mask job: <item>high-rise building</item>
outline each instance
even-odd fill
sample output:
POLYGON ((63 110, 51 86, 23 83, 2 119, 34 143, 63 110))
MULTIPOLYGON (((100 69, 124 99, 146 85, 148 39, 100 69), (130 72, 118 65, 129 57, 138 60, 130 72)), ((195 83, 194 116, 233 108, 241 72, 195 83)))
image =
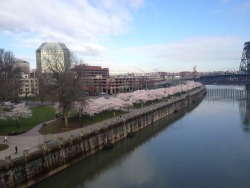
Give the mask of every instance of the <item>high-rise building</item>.
POLYGON ((36 60, 37 70, 37 74, 40 75, 44 73, 50 73, 63 71, 66 69, 70 69, 71 65, 70 58, 70 52, 69 50, 64 43, 52 43, 44 42, 46 43, 42 43, 38 49, 36 51, 36 60))

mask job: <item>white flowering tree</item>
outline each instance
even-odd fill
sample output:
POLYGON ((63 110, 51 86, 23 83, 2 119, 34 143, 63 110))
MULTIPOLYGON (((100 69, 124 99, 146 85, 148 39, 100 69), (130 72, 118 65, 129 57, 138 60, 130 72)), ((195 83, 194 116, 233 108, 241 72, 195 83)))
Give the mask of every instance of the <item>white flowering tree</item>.
POLYGON ((0 107, 0 118, 1 120, 12 119, 19 120, 21 118, 27 118, 32 116, 32 112, 31 111, 25 104, 26 103, 14 104, 13 104, 9 102, 4 102, 0 107))
POLYGON ((90 99, 86 101, 85 105, 81 106, 83 104, 76 102, 74 105, 75 112, 76 111, 81 108, 83 113, 87 114, 91 116, 98 114, 104 111, 111 110, 118 110, 122 108, 128 108, 132 106, 133 104, 144 103, 148 101, 152 101, 158 99, 158 100, 164 98, 180 93, 192 90, 202 85, 201 83, 190 81, 186 82, 186 84, 182 84, 175 86, 167 88, 161 88, 153 90, 139 90, 129 93, 123 93, 119 94, 115 97, 106 98, 102 97, 101 97, 97 99, 90 99))

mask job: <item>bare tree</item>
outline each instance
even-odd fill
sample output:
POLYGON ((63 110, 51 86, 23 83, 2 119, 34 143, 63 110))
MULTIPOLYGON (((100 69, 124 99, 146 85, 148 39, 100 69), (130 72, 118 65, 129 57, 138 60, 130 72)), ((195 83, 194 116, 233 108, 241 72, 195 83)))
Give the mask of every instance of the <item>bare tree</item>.
MULTIPOLYGON (((39 88, 39 92, 37 97, 39 98, 41 106, 42 104, 43 106, 43 103, 46 99, 50 99, 52 102, 53 104, 54 98, 54 94, 55 86, 53 84, 49 84, 50 81, 47 81, 49 80, 44 76, 45 77, 41 76, 38 79, 39 88)), ((50 77, 49 79, 50 80, 50 77)))
POLYGON ((71 65, 77 63, 76 57, 68 50, 63 51, 55 47, 46 48, 46 51, 43 57, 41 57, 42 70, 40 71, 44 74, 41 75, 44 81, 45 78, 49 81, 45 84, 51 88, 49 92, 46 93, 52 95, 60 105, 64 117, 64 121, 65 127, 69 127, 68 122, 68 116, 74 102, 81 100, 81 89, 80 80, 71 70, 71 65))
POLYGON ((73 106, 72 106, 75 101, 80 101, 81 99, 81 88, 79 80, 74 74, 66 73, 68 74, 63 75, 63 79, 61 79, 61 81, 56 90, 57 96, 57 100, 60 104, 60 106, 62 109, 63 114, 64 118, 65 127, 68 127, 68 114, 70 110, 71 110, 73 106))
POLYGON ((2 101, 17 100, 20 87, 20 79, 19 81, 20 70, 14 66, 15 62, 15 58, 12 52, 8 51, 3 50, 5 49, 0 49, 0 102, 2 101))

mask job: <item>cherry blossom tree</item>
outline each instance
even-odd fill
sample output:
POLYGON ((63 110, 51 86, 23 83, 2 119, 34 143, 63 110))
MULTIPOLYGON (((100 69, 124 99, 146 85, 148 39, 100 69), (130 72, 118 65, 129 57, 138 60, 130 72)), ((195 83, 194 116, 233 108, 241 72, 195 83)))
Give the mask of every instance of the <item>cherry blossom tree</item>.
POLYGON ((83 106, 81 103, 75 102, 74 107, 75 111, 80 108, 82 109, 82 112, 91 116, 108 110, 117 110, 123 108, 127 108, 133 105, 133 104, 144 103, 148 101, 152 101, 158 99, 162 99, 176 94, 189 91, 201 86, 202 86, 202 84, 197 82, 189 81, 188 80, 185 84, 181 84, 176 86, 174 86, 167 88, 161 88, 153 90, 139 90, 129 93, 121 93, 119 94, 115 97, 106 98, 102 97, 95 99, 89 99, 83 106))
POLYGON ((23 103, 17 104, 15 105, 9 102, 4 103, 6 104, 1 105, 0 110, 0 119, 4 120, 9 119, 14 119, 19 120, 21 118, 27 118, 32 116, 32 113, 30 109, 23 103))

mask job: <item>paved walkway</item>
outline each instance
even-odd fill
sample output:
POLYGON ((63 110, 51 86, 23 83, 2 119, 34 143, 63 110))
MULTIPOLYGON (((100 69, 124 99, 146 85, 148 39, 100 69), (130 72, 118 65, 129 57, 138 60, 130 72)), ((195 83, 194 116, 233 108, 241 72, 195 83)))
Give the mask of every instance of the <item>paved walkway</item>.
MULTIPOLYGON (((9 141, 4 144, 9 144, 9 148, 0 152, 0 160, 5 160, 6 155, 7 156, 11 156, 11 160, 18 157, 23 156, 23 150, 28 149, 29 149, 29 153, 33 151, 38 150, 40 145, 47 141, 53 140, 57 140, 58 137, 62 137, 65 139, 69 139, 70 135, 79 135, 80 132, 87 133, 94 130, 98 129, 101 127, 105 126, 114 122, 124 120, 128 118, 147 111, 158 106, 164 105, 173 101, 174 100, 169 100, 168 102, 164 102, 156 104, 138 109, 130 109, 128 113, 122 115, 120 118, 119 114, 112 118, 93 124, 67 132, 47 135, 43 135, 39 133, 39 129, 41 128, 43 123, 40 124, 35 127, 29 131, 25 133, 19 135, 13 136, 7 136, 9 141), (17 146, 18 150, 17 154, 15 154, 15 146, 17 146)), ((5 143, 3 142, 3 140, 4 136, 0 136, 0 143, 5 143)), ((48 123, 52 121, 55 121, 53 120, 49 121, 48 122, 48 123)))

